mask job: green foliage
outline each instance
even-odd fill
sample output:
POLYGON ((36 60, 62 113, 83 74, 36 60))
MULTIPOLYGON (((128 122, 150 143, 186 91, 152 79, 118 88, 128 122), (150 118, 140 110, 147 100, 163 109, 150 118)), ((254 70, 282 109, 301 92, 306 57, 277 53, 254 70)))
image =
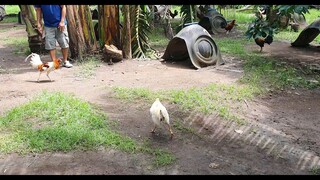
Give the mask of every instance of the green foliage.
MULTIPOLYGON (((309 13, 308 8, 311 6, 307 5, 279 5, 273 6, 275 5, 269 5, 270 9, 274 8, 273 10, 278 12, 277 19, 272 24, 267 20, 271 17, 267 17, 265 21, 258 11, 257 13, 256 11, 256 20, 255 20, 248 26, 248 30, 245 33, 245 35, 249 40, 251 37, 255 38, 258 36, 266 37, 268 35, 273 36, 274 33, 278 33, 279 21, 281 16, 284 16, 291 17, 291 14, 295 13, 300 14, 304 14, 309 13)), ((269 14, 266 15, 269 16, 269 14)))
POLYGON ((133 31, 132 36, 132 53, 133 57, 137 58, 141 58, 143 59, 147 57, 154 57, 155 52, 154 51, 150 46, 148 42, 149 36, 147 35, 151 33, 151 29, 150 26, 148 22, 148 18, 149 16, 146 7, 148 5, 140 5, 136 6, 131 6, 130 12, 134 14, 133 19, 131 22, 132 27, 133 31))
POLYGON ((277 5, 276 7, 275 5, 275 10, 277 10, 278 11, 280 15, 286 15, 295 13, 300 14, 305 14, 310 12, 307 10, 311 7, 308 5, 277 5))
POLYGON ((256 15, 257 18, 250 24, 249 25, 247 31, 246 30, 245 35, 249 40, 252 36, 255 40, 256 37, 267 37, 268 35, 272 37, 273 37, 274 33, 277 33, 277 29, 270 26, 268 22, 266 21, 261 17, 257 14, 256 15))
POLYGON ((260 54, 253 53, 244 48, 253 42, 251 42, 245 39, 238 39, 220 38, 215 40, 219 46, 222 53, 228 54, 232 56, 235 56, 243 60, 244 60, 244 75, 240 81, 250 86, 251 88, 256 89, 256 93, 257 92, 263 93, 267 89, 279 90, 288 87, 299 87, 312 89, 315 88, 320 87, 320 77, 317 72, 313 72, 309 69, 298 69, 288 64, 280 62, 270 57, 265 57, 259 53, 260 54))
POLYGON ((195 18, 193 15, 195 11, 194 5, 182 5, 180 9, 181 19, 181 23, 175 30, 177 34, 184 26, 184 24, 191 23, 192 23, 195 18))
POLYGON ((182 5, 180 11, 181 16, 182 20, 183 25, 184 24, 193 22, 194 17, 193 16, 194 9, 193 5, 182 5))

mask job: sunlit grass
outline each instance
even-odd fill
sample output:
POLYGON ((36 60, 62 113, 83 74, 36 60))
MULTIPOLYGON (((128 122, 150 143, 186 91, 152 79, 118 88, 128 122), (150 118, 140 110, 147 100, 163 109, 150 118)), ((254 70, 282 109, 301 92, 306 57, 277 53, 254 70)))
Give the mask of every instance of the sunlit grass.
POLYGON ((137 98, 143 98, 143 99, 151 101, 151 100, 155 100, 160 93, 155 93, 152 91, 146 88, 140 87, 142 88, 131 88, 129 89, 121 87, 114 87, 112 88, 115 93, 115 97, 129 102, 133 102, 137 98))
POLYGON ((9 23, 13 23, 18 22, 18 17, 17 16, 15 17, 8 17, 8 16, 4 18, 0 23, 0 24, 9 23))
POLYGON ((241 78, 241 82, 244 82, 253 87, 258 88, 260 92, 264 92, 266 88, 267 89, 282 89, 286 87, 294 87, 315 88, 320 86, 320 79, 319 75, 315 72, 306 74, 302 71, 285 63, 280 63, 269 57, 265 57, 259 54, 252 52, 248 52, 245 47, 255 43, 252 39, 249 41, 244 38, 233 39, 227 38, 220 38, 216 40, 218 45, 219 45, 221 52, 234 56, 238 57, 244 61, 244 67, 245 75, 241 78))
POLYGON ((153 30, 151 34, 149 34, 150 43, 148 44, 152 45, 150 46, 156 49, 162 48, 166 47, 169 42, 169 38, 168 40, 164 35, 164 33, 163 28, 157 28, 153 29, 153 30))
POLYGON ((309 13, 304 14, 306 19, 306 23, 309 24, 310 24, 316 20, 320 18, 320 10, 318 9, 309 9, 309 13))
POLYGON ((142 99, 151 103, 157 98, 159 98, 164 101, 167 101, 171 103, 176 104, 184 111, 191 111, 198 112, 204 114, 218 113, 219 116, 228 120, 234 121, 240 123, 240 124, 245 122, 242 119, 238 117, 234 110, 239 108, 245 100, 249 100, 253 98, 254 93, 256 93, 254 89, 243 86, 230 85, 218 84, 211 84, 206 87, 202 88, 195 87, 193 88, 182 90, 152 91, 146 88, 130 88, 114 87, 113 90, 115 93, 115 97, 129 102, 133 102, 142 99))
MULTIPOLYGON (((5 5, 5 7, 6 15, 11 14, 18 14, 20 10, 19 6, 17 5, 5 5)), ((7 23, 11 23, 18 22, 18 16, 6 16, 1 22, 0 20, 0 24, 7 23)))
POLYGON ((20 11, 19 5, 5 5, 5 8, 6 14, 18 14, 20 11))
POLYGON ((17 55, 26 55, 30 54, 30 51, 27 37, 7 37, 3 38, 3 44, 10 46, 8 47, 12 47, 12 52, 17 55))
POLYGON ((106 114, 102 113, 98 108, 69 94, 65 94, 61 92, 49 92, 45 91, 38 94, 28 102, 20 106, 14 108, 7 112, 2 116, 0 116, 0 153, 4 154, 16 152, 16 153, 23 154, 36 152, 59 151, 67 152, 73 150, 83 150, 96 149, 100 146, 104 146, 118 149, 130 153, 145 152, 155 156, 154 164, 161 166, 172 163, 175 159, 171 153, 157 148, 152 148, 139 143, 136 141, 115 131, 112 123, 106 114))

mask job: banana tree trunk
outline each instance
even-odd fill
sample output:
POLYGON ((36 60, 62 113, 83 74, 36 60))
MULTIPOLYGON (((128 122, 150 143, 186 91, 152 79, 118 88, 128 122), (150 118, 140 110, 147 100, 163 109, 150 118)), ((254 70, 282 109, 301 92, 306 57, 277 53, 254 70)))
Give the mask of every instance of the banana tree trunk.
POLYGON ((99 42, 100 48, 104 48, 104 45, 114 45, 119 48, 121 48, 120 38, 119 15, 119 10, 117 5, 98 5, 99 15, 98 19, 99 23, 99 42))
POLYGON ((42 35, 37 29, 36 13, 34 8, 33 5, 19 5, 22 16, 23 19, 26 25, 26 30, 28 34, 28 40, 30 51, 36 53, 44 53, 45 51, 45 41, 42 37, 42 35))
POLYGON ((68 22, 69 45, 69 49, 71 54, 71 58, 75 59, 79 58, 82 59, 82 58, 85 53, 86 49, 86 45, 84 37, 83 29, 81 23, 78 11, 79 10, 78 5, 67 5, 67 12, 66 14, 68 22))
POLYGON ((90 5, 79 5, 79 15, 82 27, 84 39, 86 47, 86 51, 87 53, 91 53, 97 49, 96 37, 95 36, 92 19, 91 12, 89 6, 90 5))
POLYGON ((123 54, 123 58, 127 59, 131 59, 132 58, 131 41, 131 36, 130 19, 130 9, 129 5, 123 5, 124 23, 124 25, 122 31, 122 36, 123 54))

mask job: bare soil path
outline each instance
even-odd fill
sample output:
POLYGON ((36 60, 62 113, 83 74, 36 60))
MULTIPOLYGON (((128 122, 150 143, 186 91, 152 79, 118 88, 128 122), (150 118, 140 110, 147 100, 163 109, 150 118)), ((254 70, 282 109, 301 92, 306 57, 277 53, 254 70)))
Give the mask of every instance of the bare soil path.
MULTIPOLYGON (((101 148, 96 151, 75 151, 66 153, 60 152, 27 155, 23 156, 15 154, 0 155, 0 174, 168 174, 224 174, 313 174, 310 170, 316 167, 320 167, 320 89, 311 90, 297 89, 287 90, 264 97, 258 98, 243 106, 246 111, 244 115, 249 124, 240 125, 223 120, 215 116, 202 116, 193 112, 185 113, 179 112, 174 105, 165 103, 172 119, 179 119, 186 126, 195 130, 196 134, 175 130, 176 135, 173 140, 169 140, 169 134, 163 129, 154 136, 150 132, 152 125, 148 112, 151 104, 140 103, 136 104, 124 103, 110 96, 108 89, 113 86, 130 87, 145 87, 154 90, 175 88, 180 89, 196 86, 205 86, 214 82, 218 83, 235 84, 239 78, 243 75, 241 61, 235 57, 222 55, 226 63, 218 69, 211 67, 195 70, 186 65, 167 63, 162 63, 156 60, 146 61, 127 60, 110 66, 104 63, 98 67, 94 76, 90 78, 85 78, 75 75, 82 71, 75 63, 73 68, 62 68, 50 74, 53 82, 46 81, 45 75, 41 77, 42 82, 36 83, 38 73, 22 60, 26 57, 12 53, 12 48, 8 47, 3 43, 2 39, 9 36, 13 37, 26 36, 25 28, 19 28, 0 33, 0 115, 12 108, 28 101, 36 93, 44 90, 53 91, 61 91, 74 94, 80 98, 97 105, 109 115, 110 119, 119 122, 119 131, 141 142, 148 139, 152 146, 161 148, 172 152, 177 159, 173 165, 157 168, 152 165, 152 156, 145 154, 128 154, 112 149, 101 148)), ((275 42, 270 46, 265 46, 264 51, 265 55, 274 56, 292 63, 319 63, 320 52, 318 48, 297 50, 290 47, 290 43, 282 42, 275 42)), ((0 24, 0 29, 20 26, 12 23, 7 25, 0 24)), ((253 50, 260 48, 253 46, 253 50)))

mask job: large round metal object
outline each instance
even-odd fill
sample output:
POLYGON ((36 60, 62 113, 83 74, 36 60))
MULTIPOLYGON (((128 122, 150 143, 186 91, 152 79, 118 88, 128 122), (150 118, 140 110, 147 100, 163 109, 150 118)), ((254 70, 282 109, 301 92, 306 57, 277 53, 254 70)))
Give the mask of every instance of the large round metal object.
POLYGON ((199 21, 199 25, 206 29, 209 33, 215 33, 213 34, 223 33, 227 31, 223 28, 227 25, 227 22, 225 18, 219 13, 216 11, 210 11, 199 21))
POLYGON ((4 18, 6 14, 5 7, 5 5, 0 5, 0 20, 1 22, 4 18))
POLYGON ((161 57, 165 60, 178 61, 186 60, 190 59, 195 68, 199 69, 200 68, 216 64, 216 63, 221 61, 221 55, 218 47, 206 29, 197 24, 193 24, 183 28, 169 43, 163 56, 161 57))
POLYGON ((300 33, 298 37, 291 45, 297 47, 305 47, 309 45, 320 33, 320 18, 319 18, 309 25, 300 33))

